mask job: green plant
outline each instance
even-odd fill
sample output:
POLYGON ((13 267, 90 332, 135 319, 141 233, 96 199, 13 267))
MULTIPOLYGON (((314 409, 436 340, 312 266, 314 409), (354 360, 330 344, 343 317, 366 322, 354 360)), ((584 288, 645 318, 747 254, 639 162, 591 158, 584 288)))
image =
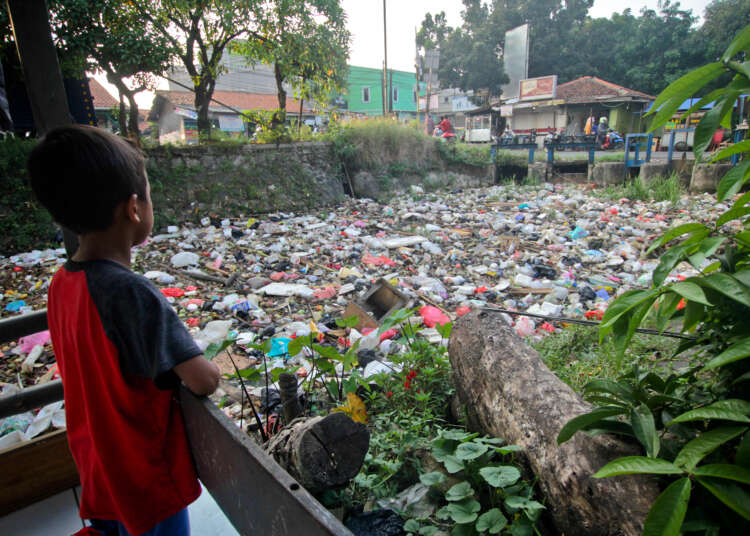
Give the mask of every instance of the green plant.
POLYGON ((685 192, 685 189, 678 174, 673 173, 666 177, 656 177, 647 186, 640 176, 627 181, 623 185, 617 186, 609 186, 603 189, 594 190, 595 195, 598 195, 607 199, 616 200, 623 198, 627 198, 631 200, 652 201, 670 201, 673 205, 677 203, 685 192))
MULTIPOLYGON (((686 402, 690 403, 677 417, 660 416, 665 430, 659 437, 650 406, 631 392, 622 392, 628 384, 609 385, 604 397, 610 404, 573 420, 564 427, 558 440, 563 442, 588 419, 592 424, 604 418, 628 412, 631 430, 644 447, 647 456, 624 457, 607 464, 594 477, 606 477, 625 474, 656 474, 671 480, 653 504, 644 524, 644 535, 676 535, 682 531, 700 530, 707 534, 718 534, 722 528, 735 534, 750 531, 750 441, 746 423, 750 423, 750 407, 748 387, 750 376, 750 327, 746 322, 750 307, 750 193, 744 193, 712 223, 689 222, 671 229, 652 244, 647 253, 666 247, 653 274, 651 289, 627 291, 609 306, 601 322, 600 337, 611 334, 620 360, 638 325, 650 320, 663 330, 672 319, 682 319, 682 330, 695 333, 696 337, 681 344, 676 353, 691 350, 699 365, 689 383, 697 395, 686 402), (678 435, 684 427, 689 440, 678 441, 674 453, 659 459, 661 439, 668 433, 678 435), (670 273, 685 260, 701 275, 665 284, 670 273)), ((701 119, 696 129, 694 148, 696 161, 700 162, 718 125, 730 126, 734 103, 738 96, 750 90, 750 63, 733 61, 738 54, 750 52, 750 26, 745 27, 731 43, 720 60, 700 68, 676 80, 655 99, 652 131, 666 122, 685 99, 727 72, 734 77, 729 84, 700 98, 688 113, 713 101, 715 105, 701 119)), ((744 153, 746 159, 727 173, 718 185, 717 201, 731 200, 750 179, 750 139, 718 152, 713 161, 744 153)))
POLYGON ((436 512, 434 519, 429 519, 424 525, 412 519, 405 528, 411 534, 434 534, 440 528, 452 528, 452 534, 468 535, 477 534, 532 534, 535 530, 534 526, 545 506, 533 499, 533 488, 521 478, 521 471, 514 465, 509 465, 505 457, 511 458, 521 448, 514 445, 504 445, 502 440, 454 429, 441 429, 431 444, 432 457, 444 466, 444 471, 435 471, 419 475, 421 482, 438 490, 445 505, 436 512))

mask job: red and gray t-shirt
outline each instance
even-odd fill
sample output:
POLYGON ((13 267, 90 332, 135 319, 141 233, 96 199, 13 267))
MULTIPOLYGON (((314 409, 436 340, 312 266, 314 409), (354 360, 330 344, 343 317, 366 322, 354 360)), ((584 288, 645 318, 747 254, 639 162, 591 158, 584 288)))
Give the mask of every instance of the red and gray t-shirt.
POLYGON ((64 388, 69 445, 80 474, 82 489, 80 512, 82 518, 107 519, 121 521, 132 534, 141 534, 182 509, 197 498, 200 491, 188 445, 181 412, 173 392, 179 381, 172 368, 202 353, 165 298, 147 279, 112 261, 97 260, 80 263, 69 261, 55 274, 49 290, 48 309, 49 328, 64 388))

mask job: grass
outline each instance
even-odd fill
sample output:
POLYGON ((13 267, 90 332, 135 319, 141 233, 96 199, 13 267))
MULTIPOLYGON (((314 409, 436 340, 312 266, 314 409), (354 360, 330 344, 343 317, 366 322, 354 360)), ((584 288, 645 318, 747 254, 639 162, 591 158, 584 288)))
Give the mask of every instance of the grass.
POLYGON ((607 338, 600 343, 597 327, 581 326, 571 326, 557 331, 533 345, 549 368, 563 381, 580 394, 586 383, 595 378, 614 380, 628 372, 635 363, 668 368, 666 364, 678 346, 678 340, 661 336, 636 334, 627 350, 619 368, 615 357, 616 353, 611 338, 607 338))
POLYGON ((648 187, 642 180, 640 176, 634 179, 627 181, 622 185, 616 186, 610 186, 606 188, 594 191, 594 194, 608 199, 616 200, 624 197, 632 200, 649 201, 668 201, 675 205, 685 192, 685 190, 678 175, 674 173, 667 177, 661 177, 655 178, 648 187))

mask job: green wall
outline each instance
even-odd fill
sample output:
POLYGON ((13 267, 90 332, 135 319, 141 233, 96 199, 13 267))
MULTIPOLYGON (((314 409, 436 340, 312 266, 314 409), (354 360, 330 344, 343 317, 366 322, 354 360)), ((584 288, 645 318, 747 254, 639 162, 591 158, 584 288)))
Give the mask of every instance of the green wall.
MULTIPOLYGON (((363 113, 372 116, 383 115, 382 69, 349 66, 349 72, 347 80, 347 88, 343 97, 347 103, 347 107, 350 112, 363 113), (363 88, 370 88, 370 102, 363 102, 363 88)), ((398 101, 393 101, 392 112, 410 112, 416 115, 417 105, 414 99, 415 74, 403 71, 389 70, 389 74, 392 78, 392 87, 398 89, 398 101)))

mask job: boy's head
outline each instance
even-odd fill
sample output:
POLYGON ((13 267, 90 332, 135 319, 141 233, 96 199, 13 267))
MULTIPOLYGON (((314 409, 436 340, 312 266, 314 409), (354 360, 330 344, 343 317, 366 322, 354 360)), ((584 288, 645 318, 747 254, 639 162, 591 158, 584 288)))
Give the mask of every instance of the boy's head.
POLYGON ((30 155, 28 165, 32 189, 41 203, 52 215, 57 222, 80 235, 107 229, 115 223, 117 210, 123 203, 127 212, 127 204, 141 204, 141 213, 148 212, 145 216, 139 215, 138 223, 148 225, 146 236, 150 232, 151 218, 150 198, 143 154, 124 139, 101 129, 83 125, 72 125, 54 129, 41 139, 30 155))

